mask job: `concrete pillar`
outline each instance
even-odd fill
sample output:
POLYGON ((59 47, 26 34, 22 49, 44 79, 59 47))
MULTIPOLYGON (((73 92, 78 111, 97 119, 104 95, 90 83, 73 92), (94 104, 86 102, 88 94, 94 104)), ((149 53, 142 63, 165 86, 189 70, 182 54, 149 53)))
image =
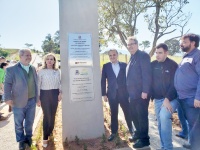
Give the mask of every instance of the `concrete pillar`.
POLYGON ((61 73, 63 97, 62 104, 63 132, 63 142, 67 137, 69 141, 74 140, 76 135, 81 139, 88 139, 92 138, 101 137, 104 132, 103 111, 101 96, 100 80, 101 76, 100 70, 99 49, 98 24, 97 0, 59 0, 60 33, 61 62, 61 73))

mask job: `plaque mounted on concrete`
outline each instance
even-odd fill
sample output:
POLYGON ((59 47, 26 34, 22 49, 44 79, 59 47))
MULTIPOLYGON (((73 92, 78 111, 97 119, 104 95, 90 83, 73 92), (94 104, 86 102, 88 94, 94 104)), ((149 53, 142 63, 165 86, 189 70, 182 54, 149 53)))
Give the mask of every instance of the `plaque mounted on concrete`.
POLYGON ((92 58, 92 52, 91 43, 92 43, 91 39, 91 34, 83 33, 69 33, 68 36, 68 45, 69 59, 68 59, 70 67, 71 66, 91 66, 93 65, 92 58))
POLYGON ((75 68, 70 68, 70 98, 72 102, 79 101, 87 101, 94 100, 94 95, 93 78, 93 72, 91 67, 73 67, 75 68))
POLYGON ((104 134, 104 129, 103 108, 101 98, 101 79, 99 53, 99 46, 98 23, 98 0, 59 0, 60 24, 60 37, 61 59, 62 68, 61 66, 62 91, 63 89, 62 111, 63 121, 62 119, 63 127, 63 142, 67 138, 70 142, 77 136, 81 139, 91 139, 95 138, 100 137, 104 134))

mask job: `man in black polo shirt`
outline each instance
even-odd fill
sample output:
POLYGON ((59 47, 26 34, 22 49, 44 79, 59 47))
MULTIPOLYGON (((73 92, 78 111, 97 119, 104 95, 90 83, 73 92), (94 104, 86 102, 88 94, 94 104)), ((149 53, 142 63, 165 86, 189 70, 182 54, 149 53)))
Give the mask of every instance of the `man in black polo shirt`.
POLYGON ((177 97, 177 93, 174 86, 174 78, 175 72, 178 66, 177 63, 167 57, 168 53, 168 48, 166 44, 162 43, 160 43, 156 48, 156 60, 151 63, 152 71, 152 98, 154 99, 155 111, 158 123, 158 128, 160 137, 161 149, 173 150, 172 139, 172 114, 176 109, 178 104, 177 97))

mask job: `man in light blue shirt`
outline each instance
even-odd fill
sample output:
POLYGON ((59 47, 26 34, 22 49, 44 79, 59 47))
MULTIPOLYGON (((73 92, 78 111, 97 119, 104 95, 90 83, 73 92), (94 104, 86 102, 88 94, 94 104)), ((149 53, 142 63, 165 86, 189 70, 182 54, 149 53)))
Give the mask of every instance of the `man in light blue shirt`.
POLYGON ((120 104, 121 107, 124 113, 127 125, 131 134, 133 134, 133 129, 131 121, 130 108, 128 100, 128 93, 126 89, 126 63, 120 62, 118 60, 118 54, 117 50, 113 49, 111 49, 108 53, 110 60, 110 62, 103 65, 101 82, 102 94, 104 101, 106 102, 108 101, 110 106, 111 112, 111 133, 113 133, 109 136, 108 141, 111 141, 116 137, 118 129, 118 105, 120 104))
POLYGON ((174 81, 175 87, 177 91, 179 99, 179 102, 183 110, 183 112, 187 120, 188 120, 190 133, 189 134, 191 142, 191 149, 194 150, 199 150, 200 144, 200 137, 199 139, 200 133, 200 52, 197 48, 199 45, 199 36, 194 34, 187 34, 182 37, 180 46, 183 52, 186 52, 181 63, 180 64, 175 74, 175 79, 174 81))

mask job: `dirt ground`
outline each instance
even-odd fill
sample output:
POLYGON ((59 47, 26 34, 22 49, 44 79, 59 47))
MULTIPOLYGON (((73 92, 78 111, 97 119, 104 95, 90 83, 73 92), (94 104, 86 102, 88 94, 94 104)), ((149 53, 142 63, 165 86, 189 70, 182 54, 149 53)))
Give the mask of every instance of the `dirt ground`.
MULTIPOLYGON (((81 140, 77 137, 76 136, 73 142, 65 141, 63 144, 62 139, 62 119, 61 102, 58 107, 57 113, 56 116, 56 122, 52 137, 50 138, 49 143, 47 148, 43 148, 42 145, 42 128, 38 126, 36 130, 34 135, 40 135, 40 136, 39 140, 38 138, 36 144, 38 150, 110 150, 118 148, 129 147, 133 146, 132 145, 128 140, 128 138, 130 135, 127 130, 122 124, 123 123, 119 122, 119 136, 112 142, 108 142, 107 139, 110 134, 110 122, 109 109, 104 106, 104 121, 105 135, 102 135, 102 137, 94 139, 86 140, 81 140)), ((173 118, 173 126, 176 130, 180 130, 180 124, 178 118, 177 113, 174 113, 173 118)), ((153 102, 150 102, 149 109, 149 113, 154 113, 154 109, 153 102)), ((42 119, 41 118, 39 125, 40 123, 41 125, 42 119)))

